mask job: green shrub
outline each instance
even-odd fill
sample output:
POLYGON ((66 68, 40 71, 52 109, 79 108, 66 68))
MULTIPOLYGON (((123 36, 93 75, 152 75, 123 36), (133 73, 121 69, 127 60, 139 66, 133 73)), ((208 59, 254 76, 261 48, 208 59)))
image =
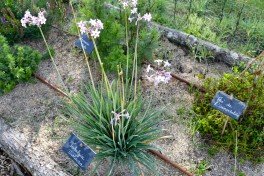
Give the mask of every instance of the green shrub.
POLYGON ((0 89, 0 95, 7 92, 11 91, 17 83, 25 81, 28 81, 31 77, 32 73, 37 70, 38 64, 43 56, 37 51, 33 50, 29 47, 16 45, 12 48, 9 46, 5 38, 1 34, 0 36, 0 89))
POLYGON ((195 95, 194 110, 198 116, 193 120, 196 127, 205 137, 213 140, 218 145, 230 151, 235 151, 236 132, 237 130, 238 142, 238 153, 245 156, 249 159, 256 161, 260 161, 263 157, 264 145, 264 100, 263 77, 260 77, 254 85, 255 74, 246 72, 243 77, 239 77, 236 68, 235 70, 236 74, 229 74, 225 73, 220 79, 212 79, 210 78, 205 80, 204 85, 206 92, 205 94, 201 93, 196 93, 195 95), (233 94, 234 97, 244 102, 248 102, 248 106, 243 116, 241 116, 239 121, 229 118, 228 124, 223 135, 221 133, 227 116, 210 106, 210 103, 218 90, 224 91, 228 94, 233 94))

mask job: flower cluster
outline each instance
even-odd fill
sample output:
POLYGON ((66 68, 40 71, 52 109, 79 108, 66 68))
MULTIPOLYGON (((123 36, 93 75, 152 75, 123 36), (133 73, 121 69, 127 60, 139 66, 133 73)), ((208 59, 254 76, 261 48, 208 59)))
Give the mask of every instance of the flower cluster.
POLYGON ((141 15, 141 14, 136 12, 137 9, 135 9, 137 8, 133 9, 132 8, 131 13, 133 16, 130 16, 128 19, 130 23, 135 19, 136 20, 135 25, 137 25, 139 21, 144 20, 148 22, 150 22, 152 18, 151 14, 149 13, 147 13, 142 16, 141 15))
POLYGON ((155 71, 149 64, 146 71, 147 73, 146 77, 148 81, 153 82, 154 82, 154 85, 157 86, 160 84, 158 83, 166 83, 164 84, 168 83, 168 81, 172 78, 171 73, 172 72, 166 71, 165 67, 170 67, 171 64, 167 61, 164 61, 159 59, 154 61, 155 63, 156 61, 159 67, 162 66, 162 69, 157 70, 155 71))
POLYGON ((115 113, 117 112, 112 111, 113 116, 114 115, 113 119, 112 117, 110 123, 113 124, 114 122, 115 126, 120 119, 120 117, 125 117, 127 119, 131 118, 130 117, 129 113, 128 112, 124 114, 125 110, 123 110, 119 113, 115 113))
POLYGON ((97 19, 91 19, 88 21, 80 21, 78 24, 78 26, 80 29, 81 34, 87 33, 91 35, 94 38, 98 38, 100 34, 100 30, 104 29, 103 28, 103 22, 102 24, 101 20, 97 19))
POLYGON ((39 12, 37 17, 32 15, 31 14, 29 10, 27 10, 24 15, 25 16, 21 19, 21 23, 23 27, 27 28, 27 22, 30 25, 35 25, 39 27, 42 27, 40 26, 46 23, 46 19, 45 17, 46 11, 44 10, 39 12))
POLYGON ((140 15, 142 14, 138 13, 137 4, 138 0, 119 0, 119 2, 123 7, 124 9, 129 8, 131 8, 131 15, 128 19, 130 23, 135 19, 136 20, 135 24, 137 25, 139 21, 143 19, 144 20, 148 22, 150 22, 152 18, 151 14, 149 13, 147 13, 142 16, 140 15))
POLYGON ((119 0, 119 2, 123 7, 125 9, 129 7, 131 8, 135 8, 137 6, 138 0, 119 0))

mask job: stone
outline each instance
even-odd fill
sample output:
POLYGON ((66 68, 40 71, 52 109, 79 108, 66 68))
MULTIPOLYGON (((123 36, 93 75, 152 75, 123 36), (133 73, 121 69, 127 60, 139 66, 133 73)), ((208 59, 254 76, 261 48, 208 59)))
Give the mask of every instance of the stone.
POLYGON ((183 63, 178 63, 177 68, 181 73, 190 73, 194 70, 193 69, 191 65, 181 64, 183 63))

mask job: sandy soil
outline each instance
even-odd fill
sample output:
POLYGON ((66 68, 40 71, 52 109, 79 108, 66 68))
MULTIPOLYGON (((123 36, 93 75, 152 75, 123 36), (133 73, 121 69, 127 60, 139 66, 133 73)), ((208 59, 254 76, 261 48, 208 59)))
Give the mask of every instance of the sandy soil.
MULTIPOLYGON (((168 85, 162 85, 153 89, 150 83, 143 79, 142 87, 145 97, 153 96, 153 101, 156 108, 165 107, 165 111, 160 118, 161 121, 160 126, 164 131, 165 135, 171 135, 171 139, 166 139, 155 142, 154 145, 160 148, 162 153, 166 155, 177 163, 195 172, 203 169, 198 169, 202 164, 206 169, 204 175, 234 175, 233 171, 234 165, 234 157, 230 154, 224 151, 213 154, 208 154, 212 149, 204 143, 203 139, 197 134, 192 135, 190 124, 192 116, 191 111, 193 96, 188 86, 176 80, 170 81, 168 85)), ((0 116, 13 127, 29 136, 29 141, 34 145, 38 145, 55 161, 68 171, 74 175, 88 175, 90 170, 94 167, 94 163, 89 167, 87 172, 81 172, 73 162, 61 151, 61 147, 68 137, 72 130, 61 116, 63 109, 61 102, 63 99, 60 95, 52 90, 42 83, 37 80, 35 83, 24 83, 17 85, 13 91, 0 97, 0 116)), ((67 35, 60 32, 56 29, 52 29, 48 38, 48 42, 56 51, 55 60, 60 71, 64 81, 71 92, 79 92, 82 82, 87 82, 89 79, 84 59, 80 50, 75 48, 74 44, 76 37, 67 35)), ((203 74, 206 76, 216 77, 224 72, 230 72, 230 68, 221 63, 215 63, 210 60, 207 64, 195 62, 183 48, 174 45, 165 40, 161 44, 161 48, 156 51, 158 58, 162 57, 160 54, 162 50, 168 52, 163 56, 169 60, 172 65, 172 72, 192 82, 201 84, 198 78, 198 74, 203 74)), ((37 73, 53 84, 59 86, 56 73, 52 65, 51 60, 43 60, 40 65, 37 73)), ((264 176, 264 165, 260 164, 255 166, 248 161, 242 163, 238 161, 237 170, 245 175, 264 176)), ((182 175, 178 171, 160 161, 162 166, 157 168, 160 174, 166 176, 182 175)), ((34 48, 42 51, 45 47, 43 41, 31 41, 29 40, 24 42, 29 44, 34 48)), ((109 163, 106 160, 98 169, 97 175, 105 175, 109 163)), ((97 66, 95 62, 91 61, 91 65, 95 79, 99 79, 97 70, 97 66)), ((128 175, 121 172, 116 175, 128 175)), ((144 78, 144 70, 141 77, 144 78)))

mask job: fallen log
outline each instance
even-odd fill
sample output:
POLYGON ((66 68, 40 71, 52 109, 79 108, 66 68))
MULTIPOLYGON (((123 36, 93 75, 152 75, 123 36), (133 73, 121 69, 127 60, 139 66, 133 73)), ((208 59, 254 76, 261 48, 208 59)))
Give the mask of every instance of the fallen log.
POLYGON ((162 26, 154 22, 149 23, 149 27, 156 27, 164 36, 168 38, 169 41, 175 44, 179 44, 185 46, 189 48, 194 45, 204 46, 207 50, 212 52, 214 56, 214 57, 217 61, 221 61, 229 66, 233 66, 238 65, 242 62, 247 63, 253 59, 249 57, 244 55, 218 46, 209 42, 200 39, 195 37, 195 36, 187 34, 183 32, 177 30, 162 26))
POLYGON ((29 142, 24 134, 17 131, 11 128, 6 124, 5 124, 4 120, 0 119, 0 148, 5 152, 18 163, 22 165, 24 167, 29 171, 30 171, 33 176, 69 176, 71 175, 62 170, 62 168, 45 154, 41 148, 39 147, 41 146, 35 146, 29 142))

